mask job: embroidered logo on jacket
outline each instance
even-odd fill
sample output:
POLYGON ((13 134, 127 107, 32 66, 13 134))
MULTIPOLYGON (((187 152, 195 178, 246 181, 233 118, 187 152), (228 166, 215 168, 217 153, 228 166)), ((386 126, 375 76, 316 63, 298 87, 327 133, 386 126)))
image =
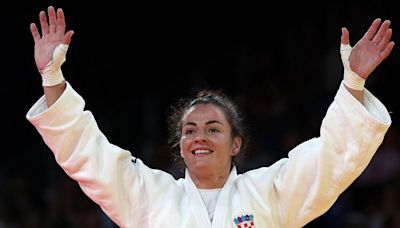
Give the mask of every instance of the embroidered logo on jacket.
POLYGON ((246 214, 247 215, 244 215, 237 217, 234 218, 234 221, 237 226, 237 228, 255 228, 254 219, 254 217, 251 213, 250 215, 246 214))

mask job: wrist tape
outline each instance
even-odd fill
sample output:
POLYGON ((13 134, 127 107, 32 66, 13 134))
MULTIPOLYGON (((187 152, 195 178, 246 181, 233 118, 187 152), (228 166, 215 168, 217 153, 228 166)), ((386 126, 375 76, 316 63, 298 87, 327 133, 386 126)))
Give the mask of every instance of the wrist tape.
POLYGON ((45 69, 40 70, 40 73, 42 77, 42 86, 53 86, 61 83, 64 79, 61 69, 61 65, 63 64, 66 59, 66 55, 68 48, 69 45, 65 44, 59 44, 55 49, 53 53, 52 60, 43 68, 45 69))
POLYGON ((352 48, 349 44, 343 45, 345 44, 341 44, 340 48, 341 58, 344 68, 344 84, 348 87, 352 89, 362 91, 364 87, 365 83, 365 79, 364 79, 351 70, 350 66, 349 59, 352 49, 352 48))

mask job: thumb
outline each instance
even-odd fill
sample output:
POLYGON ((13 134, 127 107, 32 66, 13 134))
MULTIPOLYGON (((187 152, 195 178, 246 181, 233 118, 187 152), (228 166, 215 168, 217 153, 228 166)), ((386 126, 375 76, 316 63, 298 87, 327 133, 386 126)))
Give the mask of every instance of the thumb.
POLYGON ((75 31, 72 30, 68 31, 65 35, 63 40, 63 44, 65 44, 69 45, 71 42, 72 37, 74 33, 74 32, 75 31))
POLYGON ((341 44, 345 45, 349 44, 350 40, 349 39, 349 34, 348 30, 344 27, 342 27, 341 32, 342 30, 341 40, 341 44))
POLYGON ((341 32, 342 30, 341 41, 340 50, 341 58, 344 68, 349 67, 349 59, 352 49, 352 48, 349 43, 349 34, 348 30, 344 27, 342 27, 341 32))

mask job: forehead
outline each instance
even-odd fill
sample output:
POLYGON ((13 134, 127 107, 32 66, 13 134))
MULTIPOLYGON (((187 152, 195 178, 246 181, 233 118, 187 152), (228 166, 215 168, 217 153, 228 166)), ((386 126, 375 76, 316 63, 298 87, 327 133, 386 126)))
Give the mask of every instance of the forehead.
POLYGON ((206 121, 213 120, 217 120, 221 122, 226 122, 226 118, 225 114, 220 107, 217 106, 213 104, 198 104, 193 106, 183 115, 182 120, 183 123, 192 122, 206 121))

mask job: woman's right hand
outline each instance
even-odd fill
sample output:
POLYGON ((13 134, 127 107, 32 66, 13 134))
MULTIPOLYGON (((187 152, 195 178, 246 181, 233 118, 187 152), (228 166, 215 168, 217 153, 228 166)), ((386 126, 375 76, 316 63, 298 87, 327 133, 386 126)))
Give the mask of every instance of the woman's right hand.
POLYGON ((41 36, 35 23, 31 23, 30 26, 31 33, 33 37, 35 45, 34 46, 34 56, 37 68, 41 72, 45 67, 52 59, 55 48, 60 44, 65 44, 69 45, 74 31, 71 30, 67 32, 65 32, 66 25, 63 11, 60 7, 56 12, 53 6, 48 6, 48 18, 43 10, 39 13, 39 17, 41 30, 41 36))

